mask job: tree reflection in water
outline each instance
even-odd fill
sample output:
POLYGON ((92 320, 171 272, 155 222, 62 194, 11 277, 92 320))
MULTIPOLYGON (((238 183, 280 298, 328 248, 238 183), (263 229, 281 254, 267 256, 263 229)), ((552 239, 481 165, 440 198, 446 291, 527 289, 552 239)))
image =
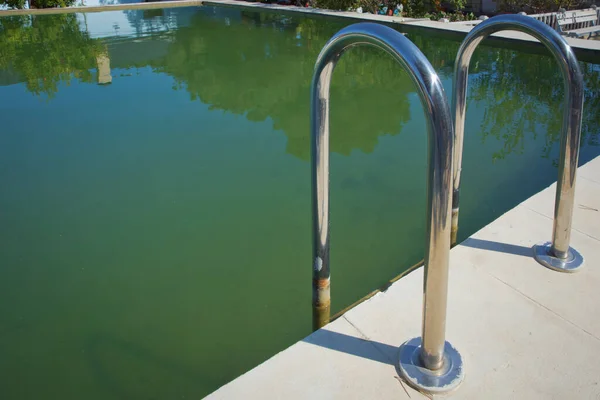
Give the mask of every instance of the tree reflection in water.
POLYGON ((48 16, 29 15, 5 17, 0 18, 0 70, 11 71, 16 74, 25 82, 27 90, 37 95, 44 95, 51 98, 58 92, 58 85, 62 82, 68 84, 73 77, 82 82, 91 83, 94 79, 91 69, 96 67, 97 57, 106 52, 105 47, 100 40, 91 39, 88 33, 81 29, 75 14, 59 14, 48 16))
MULTIPOLYGON (((229 9, 195 8, 151 11, 129 10, 126 15, 137 37, 165 41, 166 54, 148 56, 142 64, 133 62, 120 68, 151 66, 155 72, 168 74, 175 80, 174 89, 188 91, 192 100, 199 100, 213 108, 241 115, 252 121, 271 120, 275 129, 283 131, 288 138, 287 152, 303 160, 309 159, 309 93, 314 63, 322 46, 344 23, 327 19, 299 18, 265 12, 252 12, 229 9)), ((472 59, 468 99, 471 107, 478 104, 484 107, 479 133, 483 143, 493 138, 501 143, 501 148, 493 153, 493 160, 505 159, 509 154, 524 152, 527 137, 545 142, 543 154, 547 158, 560 138, 564 89, 560 74, 554 60, 548 55, 535 55, 509 49, 482 47, 472 59), (537 138, 534 133, 544 131, 544 138, 537 138)), ((381 135, 398 135, 412 117, 410 105, 416 90, 408 77, 390 57, 375 49, 362 47, 350 50, 339 63, 331 87, 332 105, 331 120, 332 126, 331 151, 345 155, 356 149, 368 153, 373 151, 381 135)), ((106 52, 103 40, 91 39, 74 14, 8 17, 0 19, 0 70, 18 75, 31 93, 53 97, 60 82, 68 83, 74 78, 87 84, 93 81, 93 70, 106 52)), ((582 145, 597 146, 600 122, 600 64, 581 63, 586 85, 582 145)), ((422 50, 445 81, 449 82, 459 41, 443 39, 426 33, 408 33, 409 38, 422 50)))

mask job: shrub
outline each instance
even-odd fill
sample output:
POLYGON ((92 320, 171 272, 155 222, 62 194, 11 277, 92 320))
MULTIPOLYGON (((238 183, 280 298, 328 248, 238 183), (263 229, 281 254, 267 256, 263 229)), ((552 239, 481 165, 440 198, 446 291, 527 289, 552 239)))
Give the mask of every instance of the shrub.
POLYGON ((328 9, 335 10, 346 10, 350 8, 356 8, 357 4, 357 0, 314 0, 313 5, 318 8, 328 9))
MULTIPOLYGON (((412 18, 430 18, 436 20, 443 18, 447 18, 453 21, 458 21, 475 19, 474 14, 464 14, 460 12, 466 5, 466 0, 312 0, 313 7, 336 10, 355 10, 360 7, 363 12, 377 14, 390 9, 394 10, 401 3, 403 10, 403 15, 412 18), (454 12, 449 14, 449 10, 454 12)), ((510 1, 525 1, 523 0, 507 0, 510 1)))
MULTIPOLYGON (((335 10, 354 10, 360 7, 365 12, 376 14, 379 10, 380 4, 383 3, 379 0, 314 0, 313 5, 318 8, 321 8, 335 10)), ((387 6, 388 1, 384 1, 387 6)))
MULTIPOLYGON (((28 0, 29 8, 46 8, 67 7, 73 4, 76 0, 28 0)), ((11 8, 24 9, 27 0, 0 0, 0 5, 5 5, 11 8)))
POLYGON ((587 0, 501 0, 499 6, 499 10, 506 12, 512 12, 514 13, 524 11, 530 14, 537 13, 556 12, 559 8, 570 9, 584 8, 593 4, 593 1, 587 0))
POLYGON ((429 18, 432 20, 437 21, 443 18, 448 18, 451 22, 476 20, 476 16, 472 13, 468 13, 456 12, 449 13, 442 11, 441 12, 427 13, 421 17, 429 18))

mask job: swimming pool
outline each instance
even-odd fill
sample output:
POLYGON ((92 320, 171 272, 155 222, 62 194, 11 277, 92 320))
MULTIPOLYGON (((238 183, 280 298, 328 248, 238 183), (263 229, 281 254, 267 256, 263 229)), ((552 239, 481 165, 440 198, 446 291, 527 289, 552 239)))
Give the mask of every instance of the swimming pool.
MULTIPOLYGON (((328 38, 350 21, 216 7, 197 7, 0 18, 0 186, 0 349, 1 399, 169 399, 198 397, 208 393, 311 332, 310 178, 308 125, 309 87, 316 56, 328 38)), ((393 61, 374 49, 354 49, 343 57, 333 77, 331 126, 332 294, 334 311, 342 309, 423 258, 426 137, 422 110, 410 80, 393 61)), ((551 58, 534 45, 511 47, 495 41, 477 51, 472 62, 462 178, 460 238, 465 237, 555 180, 563 92, 559 72, 551 58)), ((600 155, 600 61, 582 63, 587 88, 580 162, 600 155)), ((431 61, 450 93, 453 60, 461 40, 412 28, 406 32, 431 61)))

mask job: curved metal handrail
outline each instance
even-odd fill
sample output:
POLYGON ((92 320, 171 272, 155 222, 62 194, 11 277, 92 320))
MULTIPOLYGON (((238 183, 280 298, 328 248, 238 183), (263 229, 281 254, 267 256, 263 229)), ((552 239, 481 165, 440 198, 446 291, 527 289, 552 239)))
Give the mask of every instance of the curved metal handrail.
POLYGON ((396 31, 388 27, 371 23, 358 23, 345 28, 334 35, 322 50, 316 62, 311 89, 311 154, 312 176, 313 250, 313 325, 316 330, 329 322, 330 308, 329 228, 329 113, 330 83, 335 65, 345 51, 354 46, 363 44, 375 46, 387 52, 407 71, 417 90, 425 111, 428 133, 427 220, 422 338, 418 346, 403 346, 404 352, 410 355, 408 363, 404 363, 403 351, 400 352, 400 367, 408 382, 424 390, 439 391, 438 386, 448 390, 459 384, 462 378, 461 358, 458 354, 451 356, 454 362, 451 369, 448 363, 448 349, 455 351, 445 340, 445 330, 451 222, 452 164, 453 126, 448 102, 440 79, 428 60, 412 42, 396 31), (433 373, 429 374, 422 368, 411 368, 410 361, 423 366, 433 373), (411 357, 414 352, 419 357, 411 357))
POLYGON ((569 247, 580 139, 584 91, 583 78, 575 54, 567 42, 549 26, 531 17, 520 15, 501 15, 489 19, 479 24, 471 30, 460 46, 455 63, 455 71, 453 83, 453 101, 455 137, 454 144, 452 234, 452 243, 455 244, 458 226, 459 194, 465 119, 468 70, 472 54, 481 41, 493 33, 504 30, 513 30, 529 34, 545 45, 550 51, 558 63, 564 80, 566 97, 567 97, 564 111, 555 205, 552 243, 536 246, 535 257, 543 265, 559 271, 572 272, 582 265, 583 259, 577 251, 569 247))

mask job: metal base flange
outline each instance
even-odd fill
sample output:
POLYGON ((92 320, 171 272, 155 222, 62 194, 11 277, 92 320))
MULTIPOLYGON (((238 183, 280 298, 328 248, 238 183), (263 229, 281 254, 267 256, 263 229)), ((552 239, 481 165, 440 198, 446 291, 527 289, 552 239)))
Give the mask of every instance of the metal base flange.
POLYGON ((399 368, 401 376, 410 386, 420 391, 432 394, 442 394, 451 392, 457 388, 462 382, 464 378, 464 366, 462 358, 460 354, 449 342, 445 342, 444 360, 444 364, 440 370, 432 371, 423 366, 420 359, 420 355, 422 342, 420 336, 409 340, 400 347, 399 354, 399 368))
POLYGON ((579 252, 571 247, 569 247, 568 255, 566 259, 562 259, 554 256, 551 250, 552 245, 550 241, 545 243, 536 245, 533 247, 534 257, 538 262, 546 267, 556 271, 571 273, 579 271, 584 263, 584 258, 579 252))

